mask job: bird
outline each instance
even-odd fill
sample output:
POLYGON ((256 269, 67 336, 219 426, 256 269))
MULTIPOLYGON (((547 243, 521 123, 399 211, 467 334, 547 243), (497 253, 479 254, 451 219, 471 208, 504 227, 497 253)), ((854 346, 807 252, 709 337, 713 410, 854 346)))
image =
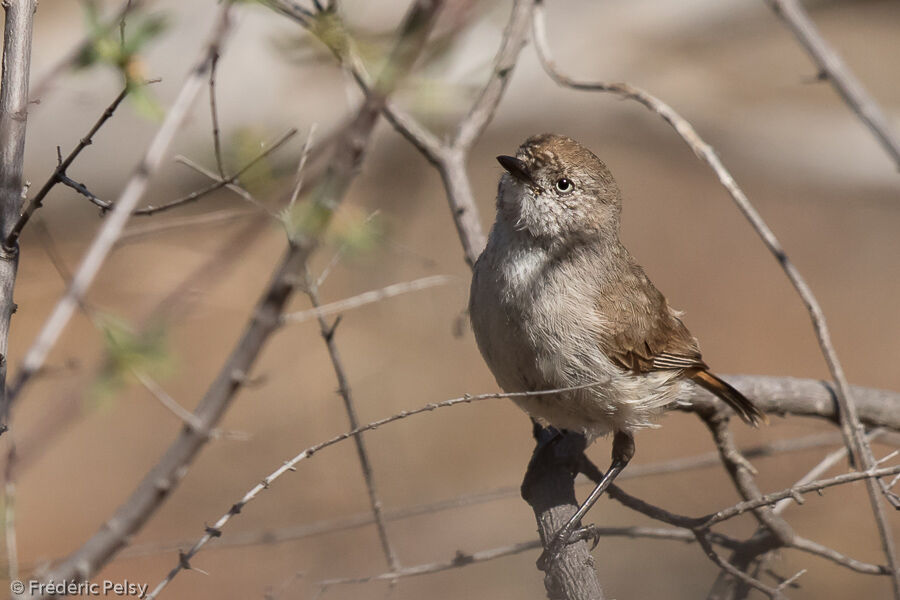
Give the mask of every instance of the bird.
POLYGON ((513 156, 501 155, 496 158, 504 170, 498 185, 495 220, 486 245, 473 267, 469 304, 470 320, 478 348, 500 387, 538 423, 583 434, 589 443, 602 436, 613 434, 611 466, 583 504, 545 547, 543 558, 556 557, 587 512, 634 456, 634 432, 653 426, 666 407, 688 398, 696 385, 719 397, 744 421, 754 426, 767 420, 763 412, 739 391, 710 371, 702 356, 699 345, 682 320, 682 313, 672 308, 619 238, 622 193, 609 169, 592 151, 570 137, 542 133, 526 139, 513 156), (549 394, 518 394, 563 389, 549 394))

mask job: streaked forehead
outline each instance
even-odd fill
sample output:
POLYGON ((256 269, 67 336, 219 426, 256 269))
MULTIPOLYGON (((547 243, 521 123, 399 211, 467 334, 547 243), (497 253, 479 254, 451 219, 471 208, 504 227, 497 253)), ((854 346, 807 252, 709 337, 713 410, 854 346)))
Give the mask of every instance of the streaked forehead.
POLYGON ((573 139, 564 136, 553 134, 542 134, 531 137, 518 148, 517 157, 533 165, 539 165, 551 167, 555 170, 560 170, 565 166, 569 168, 573 167, 595 171, 602 171, 607 168, 594 153, 573 139))

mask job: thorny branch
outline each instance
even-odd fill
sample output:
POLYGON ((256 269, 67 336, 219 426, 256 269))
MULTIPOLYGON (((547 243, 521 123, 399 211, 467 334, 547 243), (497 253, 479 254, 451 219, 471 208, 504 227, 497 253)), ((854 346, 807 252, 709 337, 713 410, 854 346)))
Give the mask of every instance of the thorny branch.
POLYGON ((887 117, 878 104, 844 62, 840 56, 822 36, 800 2, 796 0, 765 0, 774 13, 785 22, 816 64, 820 70, 820 76, 828 80, 850 108, 872 132, 898 167, 900 169, 900 142, 887 117))
POLYGON ((41 367, 50 351, 67 325, 81 299, 95 278, 125 226, 133 210, 147 189, 150 178, 160 165, 166 150, 179 129, 204 81, 209 65, 211 52, 222 43, 228 30, 230 3, 225 3, 218 11, 215 28, 210 42, 205 45, 200 60, 196 63, 157 133, 124 189, 110 214, 103 224, 84 256, 65 294, 59 301, 26 354, 10 392, 7 404, 11 403, 23 390, 32 377, 41 367))
MULTIPOLYGON (((33 29, 36 0, 9 0, 2 3, 5 13, 3 36, 2 73, 0 77, 0 237, 5 238, 15 221, 22 204, 26 185, 23 178, 33 29)), ((18 246, 10 248, 0 247, 0 435, 8 428, 8 401, 7 376, 9 335, 12 316, 16 309, 13 297, 18 265, 18 246)), ((9 578, 14 579, 18 573, 14 476, 11 464, 7 464, 3 474, 4 484, 3 488, 4 512, 3 526, 9 578)), ((9 455, 15 455, 15 441, 9 435, 6 443, 9 455)))
POLYGON ((63 159, 58 162, 57 166, 35 195, 29 200, 27 205, 19 216, 10 232, 6 237, 3 245, 7 249, 14 248, 22 231, 36 210, 41 207, 45 197, 58 183, 63 182, 62 178, 66 176, 67 170, 84 149, 93 143, 93 138, 99 130, 113 115, 118 107, 127 95, 129 89, 124 88, 104 111, 85 136, 81 138, 73 150, 63 159))
MULTIPOLYGON (((387 565, 393 571, 400 569, 400 564, 387 532, 381 500, 378 495, 370 458, 363 437, 359 435, 353 437, 358 458, 362 471, 373 517, 387 565)), ((342 399, 351 429, 358 429, 359 419, 348 380, 335 339, 336 329, 340 321, 339 315, 330 326, 326 321, 324 315, 317 311, 316 316, 320 329, 321 336, 327 348, 338 385, 338 391, 342 399)), ((308 265, 304 265, 305 291, 314 309, 318 311, 321 307, 318 291, 318 285, 309 272, 308 265)))
MULTIPOLYGON (((84 580, 108 561, 144 523, 169 495, 186 472, 186 467, 207 441, 211 430, 221 418, 244 383, 265 342, 278 329, 281 313, 294 292, 298 274, 318 244, 317 235, 304 235, 290 243, 267 288, 263 293, 242 336, 194 412, 203 429, 185 427, 160 460, 148 473, 132 494, 105 525, 78 550, 47 574, 46 579, 84 580)), ((327 226, 333 213, 344 197, 364 157, 368 142, 386 98, 413 64, 423 47, 442 3, 436 0, 416 0, 408 12, 389 57, 389 66, 379 77, 375 91, 369 95, 337 141, 334 154, 327 170, 314 193, 313 201, 319 213, 318 234, 327 226)), ((182 556, 178 564, 152 594, 157 594, 181 571, 190 567, 189 557, 182 556)))
MULTIPOLYGON (((854 464, 868 470, 873 466, 871 451, 863 437, 857 407, 832 342, 822 309, 805 280, 788 256, 776 237, 724 166, 711 146, 701 138, 691 124, 661 100, 631 85, 578 81, 560 72, 550 54, 543 17, 543 1, 539 0, 535 7, 533 23, 533 36, 538 55, 545 72, 559 85, 579 90, 609 92, 639 102, 669 123, 698 156, 712 168, 737 205, 769 250, 776 258, 809 312, 820 347, 830 372, 836 384, 836 396, 839 407, 840 427, 854 464)), ((868 478, 866 487, 884 551, 893 573, 892 580, 895 598, 900 600, 900 568, 892 536, 883 507, 880 501, 879 482, 868 478)))
MULTIPOLYGON (((707 517, 703 523, 689 517, 679 517, 632 498, 632 508, 640 506, 649 513, 658 512, 657 517, 685 523, 707 553, 721 568, 774 598, 780 598, 786 582, 773 589, 753 579, 717 555, 709 542, 721 543, 709 529, 713 525, 752 510, 775 536, 783 519, 771 519, 775 512, 767 508, 775 503, 799 499, 799 494, 864 478, 872 491, 873 479, 900 472, 897 467, 876 469, 865 440, 861 439, 860 420, 870 423, 882 417, 877 410, 867 413, 863 407, 865 395, 855 389, 860 416, 854 416, 857 409, 833 351, 821 312, 805 283, 785 256, 777 241, 755 212, 710 148, 696 134, 688 124, 663 103, 641 91, 624 84, 585 84, 571 81, 558 73, 546 53, 546 42, 538 41, 539 52, 546 68, 554 79, 571 87, 609 91, 637 100, 669 121, 702 159, 707 160, 769 246, 779 259, 810 311, 825 354, 837 383, 840 408, 838 415, 850 449, 856 455, 857 464, 866 466, 865 470, 839 478, 815 481, 795 486, 773 501, 774 495, 762 496, 752 479, 752 467, 742 458, 731 440, 727 427, 718 428, 711 426, 723 459, 735 480, 736 486, 745 497, 745 503, 707 517)), ((501 97, 527 32, 528 13, 532 3, 522 0, 515 3, 512 17, 503 38, 503 43, 491 78, 467 116, 460 124, 453 141, 442 142, 398 108, 383 99, 387 90, 378 84, 371 85, 364 74, 358 76, 366 89, 381 92, 380 102, 370 102, 373 92, 369 91, 368 108, 382 110, 395 127, 409 139, 438 169, 442 175, 455 220, 468 262, 472 264, 484 242, 465 168, 465 160, 469 149, 489 122, 501 97)), ((538 547, 536 541, 467 555, 460 554, 451 562, 399 569, 392 563, 390 573, 356 580, 332 580, 320 582, 323 586, 380 579, 386 580, 456 567, 538 547)), ((782 540, 784 547, 792 547, 824 556, 838 563, 863 572, 887 573, 890 569, 858 562, 791 534, 789 543, 782 540)), ((218 144, 218 125, 214 95, 216 54, 211 60, 211 69, 209 81, 217 163, 219 187, 237 184, 237 175, 230 181, 225 175, 218 144)), ((803 400, 797 402, 801 414, 818 415, 834 419, 836 411, 831 403, 826 406, 803 400)), ((366 426, 307 450, 299 461, 321 448, 349 437, 359 440, 358 434, 370 426, 366 426)), ((188 420, 187 433, 203 436, 209 425, 199 426, 188 420)), ((315 19, 315 13, 293 5, 297 19, 315 19)), ((180 555, 179 565, 173 572, 190 567, 189 560, 195 552, 180 555)), ((684 539, 687 531, 673 530, 657 537, 672 539, 684 539)), ((438 407, 431 405, 422 409, 394 416, 400 418, 438 407)), ((223 524, 243 507, 243 500, 232 508, 223 524)), ((207 535, 214 538, 221 534, 220 527, 207 528, 207 535)), ((534 25, 537 39, 541 5, 539 0, 534 25)), ((705 399, 707 409, 720 410, 715 402, 705 399)), ((163 497, 178 479, 173 477, 162 492, 163 497)), ((91 571, 79 567, 75 575, 83 577, 91 571)), ((266 489, 271 481, 268 477, 256 490, 266 489)), ((122 524, 110 521, 108 528, 115 531, 122 524)), ((620 500, 624 493, 616 489, 610 493, 620 500)), ((695 409, 704 410, 703 399, 699 399, 695 409)), ((468 402, 478 397, 462 397, 459 402, 468 402)), ((888 559, 892 562, 892 550, 885 548, 888 559)), ((240 387, 241 378, 232 381, 235 388, 240 387)), ((392 417, 376 423, 383 424, 397 419, 392 417)), ((766 0, 771 4, 786 4, 777 0, 766 0)), ((66 183, 64 169, 59 180, 66 183)), ((734 549, 735 543, 727 542, 726 547, 734 549)), ((322 321, 323 336, 327 329, 322 321)), ((191 460, 189 455, 182 464, 191 460)), ((168 583, 169 578, 159 585, 168 583)), ((315 313, 321 320, 321 313, 315 313)), ((766 402, 776 402, 767 398, 766 402)))
MULTIPOLYGON (((215 542, 213 548, 223 548, 253 545, 274 544, 371 525, 375 522, 370 512, 347 517, 298 525, 236 533, 215 542)), ((462 495, 436 502, 384 510, 384 519, 389 522, 502 500, 519 497, 521 488, 517 485, 462 495)), ((721 463, 717 451, 698 455, 645 464, 632 465, 617 480, 623 481, 665 474, 682 473, 713 467, 721 463)), ((825 433, 784 440, 778 440, 745 448, 741 452, 746 458, 775 456, 787 453, 804 451, 840 443, 840 433, 825 433)), ((120 558, 130 558, 170 552, 191 544, 190 539, 166 543, 148 543, 131 546, 119 554, 120 558)), ((797 483, 807 483, 822 476, 825 471, 816 471, 816 476, 802 479, 797 483)), ((685 536, 686 541, 694 541, 694 536, 688 532, 685 536)), ((776 509, 790 501, 786 500, 776 505, 776 509)), ((718 545, 724 545, 721 541, 714 540, 718 545)))
MULTIPOLYGON (((23 201, 23 175, 28 105, 29 78, 31 61, 32 33, 36 0, 10 0, 2 3, 5 13, 3 38, 2 79, 0 83, 0 235, 4 240, 14 226, 23 201)), ((18 247, 4 247, 0 251, 0 433, 6 430, 8 415, 8 391, 6 385, 9 327, 14 308, 13 293, 18 263, 18 247)))
MULTIPOLYGON (((294 471, 299 463, 312 457, 324 449, 394 422, 439 409, 485 400, 546 395, 600 384, 599 382, 575 387, 536 392, 504 393, 494 393, 462 396, 429 404, 413 410, 403 411, 346 432, 306 448, 288 460, 253 487, 211 526, 207 526, 205 534, 194 543, 188 551, 179 552, 180 561, 168 578, 160 583, 148 597, 153 598, 197 553, 214 539, 221 537, 225 526, 251 502, 283 475, 294 471)), ((798 503, 802 495, 821 491, 828 488, 870 478, 885 477, 900 473, 900 465, 854 472, 798 485, 788 489, 758 497, 700 517, 692 517, 677 515, 630 496, 614 484, 610 489, 610 496, 630 508, 669 525, 691 531, 693 537, 702 532, 703 536, 713 535, 710 530, 713 526, 760 508, 774 505, 784 499, 791 499, 798 503)), ((883 574, 888 570, 882 567, 873 567, 854 561, 864 573, 883 574)), ((708 539, 734 549, 736 543, 730 538, 719 536, 708 539)), ((587 475, 593 479, 603 476, 588 462, 584 467, 587 475)), ((589 531, 579 533, 580 540, 593 534, 589 531)), ((811 551, 807 545, 789 546, 811 551)), ((674 538, 684 538, 684 534, 670 534, 674 538)), ((391 579, 390 573, 378 578, 391 579)), ((848 567, 849 560, 840 562, 848 567)))
MULTIPOLYGON (((575 88, 613 92, 640 102, 667 120, 691 147, 698 156, 710 164, 744 213, 779 260, 809 310, 824 354, 838 387, 839 413, 840 423, 848 446, 859 463, 871 468, 871 459, 866 457, 867 447, 861 437, 859 420, 851 393, 832 346, 822 312, 807 285, 785 254, 779 243, 708 145, 696 133, 688 123, 664 103, 644 92, 626 84, 598 84, 577 82, 559 73, 550 57, 543 25, 542 4, 539 0, 534 13, 533 28, 539 56, 548 74, 561 85, 575 88)), ((441 172, 467 259, 471 265, 485 239, 476 217, 473 223, 457 217, 457 208, 462 206, 458 217, 466 216, 465 201, 471 194, 464 168, 465 151, 490 119, 492 108, 499 99, 509 73, 514 65, 521 42, 516 36, 516 11, 521 8, 526 16, 531 7, 529 2, 516 2, 514 15, 507 29, 494 73, 476 105, 490 106, 489 110, 479 113, 476 108, 461 122, 454 142, 444 143, 393 104, 386 106, 386 115, 393 125, 441 172)), ((875 483, 869 479, 867 483, 889 562, 894 565, 892 542, 885 529, 884 517, 873 493, 875 483)), ((735 458, 731 463, 736 482, 746 495, 755 489, 750 471, 735 458)), ((351 56, 350 67, 359 82, 366 88, 366 77, 351 56)), ((771 511, 761 511, 773 529, 784 522, 771 516, 771 511)), ((770 588, 754 581, 753 585, 770 594, 780 595, 781 588, 770 588)), ((734 567, 727 563, 722 567, 729 571, 734 567)), ((834 413, 823 407, 822 413, 834 413)), ((304 14, 297 19, 304 23, 304 14)), ((468 217, 476 213, 469 211, 468 217)))

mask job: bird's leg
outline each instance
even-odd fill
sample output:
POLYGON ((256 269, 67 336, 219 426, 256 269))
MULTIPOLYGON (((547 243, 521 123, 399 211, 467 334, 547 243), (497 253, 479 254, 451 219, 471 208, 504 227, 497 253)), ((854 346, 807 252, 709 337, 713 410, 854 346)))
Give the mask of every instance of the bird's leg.
POLYGON ((612 448, 612 464, 603 477, 585 501, 545 547, 544 551, 537 563, 539 569, 545 570, 567 543, 572 534, 579 526, 581 520, 627 465, 633 456, 635 450, 634 439, 630 433, 619 431, 614 436, 612 448))

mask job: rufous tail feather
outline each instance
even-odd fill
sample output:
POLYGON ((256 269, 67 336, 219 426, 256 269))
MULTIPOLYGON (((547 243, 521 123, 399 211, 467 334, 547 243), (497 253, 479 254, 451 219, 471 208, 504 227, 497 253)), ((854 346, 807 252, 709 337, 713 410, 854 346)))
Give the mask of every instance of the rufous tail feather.
POLYGON ((761 422, 768 424, 768 420, 765 414, 747 398, 732 386, 718 377, 707 371, 701 370, 690 376, 693 381, 721 399, 732 408, 743 421, 755 427, 761 422))

